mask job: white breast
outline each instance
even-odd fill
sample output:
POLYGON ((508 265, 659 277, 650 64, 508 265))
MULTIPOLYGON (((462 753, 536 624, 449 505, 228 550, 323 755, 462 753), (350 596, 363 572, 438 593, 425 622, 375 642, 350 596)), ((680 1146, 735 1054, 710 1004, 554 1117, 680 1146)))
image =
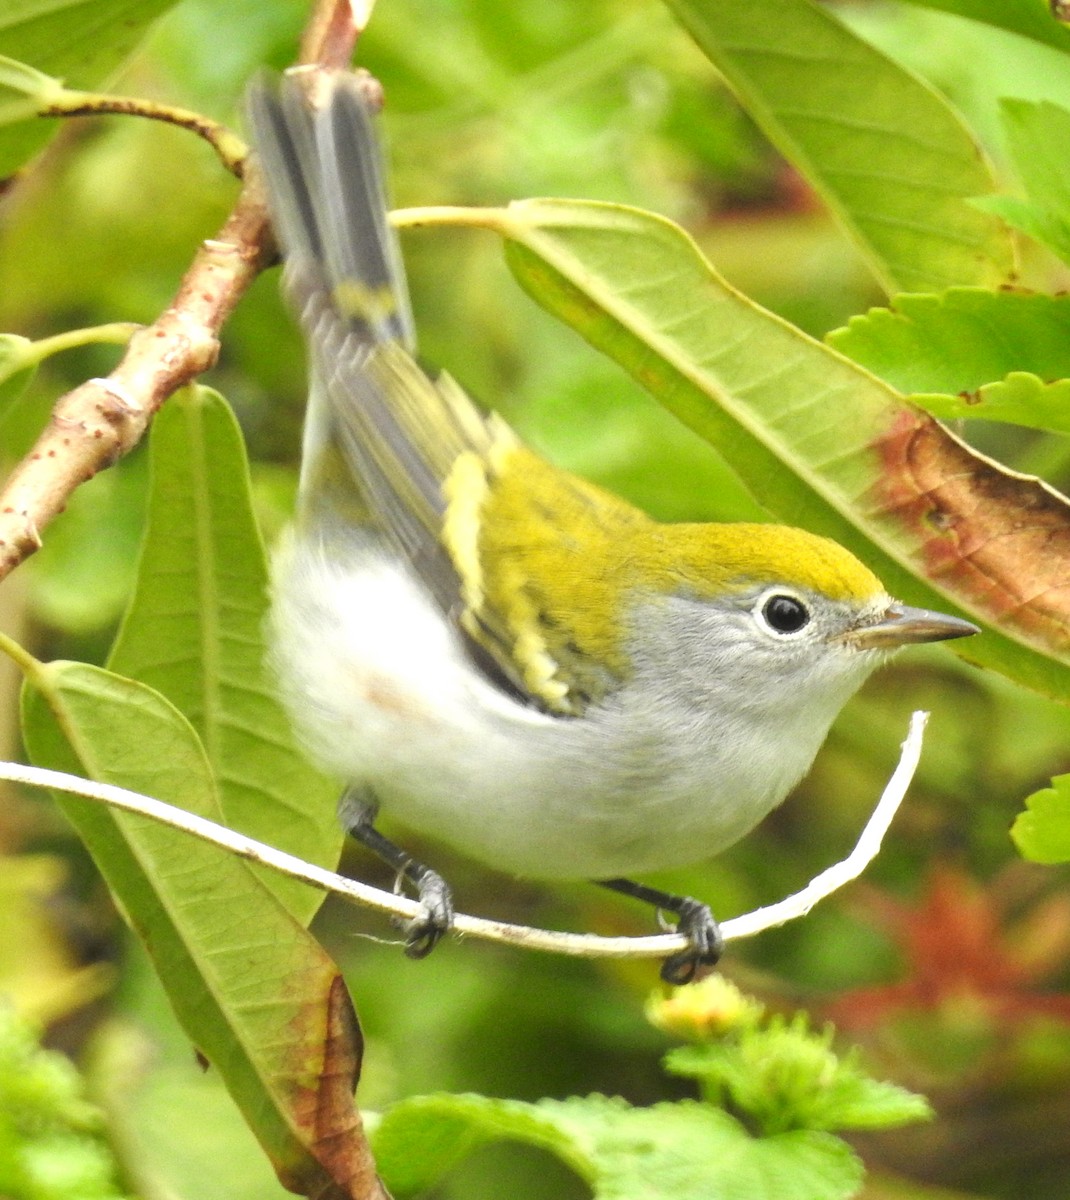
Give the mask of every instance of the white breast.
POLYGON ((582 718, 555 718, 522 706, 493 687, 470 665, 454 633, 410 574, 365 540, 359 538, 330 547, 289 544, 276 560, 272 624, 273 660, 292 719, 313 758, 345 782, 366 786, 392 817, 502 871, 534 878, 601 878, 647 872, 709 857, 741 837, 774 806, 807 769, 837 708, 803 723, 800 738, 771 759, 767 736, 744 706, 677 704, 671 679, 665 688, 632 685, 582 718))

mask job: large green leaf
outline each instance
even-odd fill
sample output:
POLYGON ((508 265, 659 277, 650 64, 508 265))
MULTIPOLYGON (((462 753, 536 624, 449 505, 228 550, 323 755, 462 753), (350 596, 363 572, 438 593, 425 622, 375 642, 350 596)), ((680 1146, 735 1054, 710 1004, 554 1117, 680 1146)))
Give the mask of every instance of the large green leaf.
MULTIPOLYGON (((59 795, 59 804, 85 841, 128 918, 144 942, 186 1032, 219 1072, 285 1184, 334 1200, 350 1195, 344 1185, 361 1156, 359 1120, 351 1101, 360 1055, 359 1033, 345 986, 330 958, 239 858, 148 819, 113 811, 88 801, 59 795)), ((136 790, 217 821, 221 816, 208 761, 192 727, 163 697, 141 684, 85 664, 60 662, 30 668, 24 695, 23 729, 34 763, 136 790)))
POLYGON ((385 1182, 402 1194, 426 1191, 467 1155, 485 1143, 505 1138, 521 1141, 557 1155, 588 1183, 596 1200, 710 1200, 714 1197, 745 1197, 749 1200, 846 1200, 856 1194, 862 1179, 862 1165, 846 1143, 826 1133, 804 1130, 756 1138, 728 1113, 690 1101, 632 1109, 622 1100, 596 1096, 532 1104, 467 1095, 407 1099, 387 1111, 373 1135, 373 1147, 385 1182))
POLYGON ((905 295, 894 298, 889 308, 879 308, 851 319, 847 326, 827 334, 826 342, 896 387, 939 418, 981 418, 1064 432, 1070 431, 1070 296, 976 289, 952 289, 941 295, 905 295))
MULTIPOLYGON (((0 49, 5 55, 65 81, 69 86, 87 89, 103 85, 138 42, 151 22, 174 5, 177 0, 6 0, 0 7, 0 49)), ((55 129, 54 125, 39 120, 0 130, 0 179, 9 174, 35 153, 55 129)))
POLYGON ((967 198, 994 191, 994 180, 967 128, 939 94, 842 25, 832 14, 810 0, 666 0, 768 137, 823 197, 857 243, 887 291, 932 291, 956 284, 998 285, 1014 267, 1010 242, 1001 222, 969 205, 967 198))
POLYGON ((496 228, 506 239, 507 259, 517 278, 536 300, 621 364, 686 424, 719 448, 770 512, 834 537, 864 558, 901 598, 938 607, 965 607, 989 629, 985 636, 963 643, 960 652, 1050 694, 1070 698, 1065 600, 1070 590, 1070 514, 1066 501, 1040 484, 1007 473, 971 452, 877 378, 748 300, 717 275, 682 231, 663 219, 619 206, 549 200, 526 201, 466 218, 496 228))
MULTIPOLYGON (((150 438, 151 480, 148 515, 135 592, 108 662, 112 670, 145 683, 166 696, 196 728, 218 780, 224 823, 320 865, 335 865, 343 836, 334 814, 335 785, 316 772, 297 748, 265 667, 264 625, 268 601, 268 579, 264 553, 252 509, 247 463, 240 431, 226 402, 210 389, 195 388, 175 397, 156 417, 150 438)), ((323 895, 269 871, 263 878, 301 920, 310 920, 323 895)))

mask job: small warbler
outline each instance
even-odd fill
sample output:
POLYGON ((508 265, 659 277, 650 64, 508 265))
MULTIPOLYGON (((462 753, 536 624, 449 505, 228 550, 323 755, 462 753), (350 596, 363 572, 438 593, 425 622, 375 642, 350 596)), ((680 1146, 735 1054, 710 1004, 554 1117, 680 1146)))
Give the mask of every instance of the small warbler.
POLYGON ((707 905, 632 882, 629 876, 706 858, 734 843, 781 801, 807 770, 839 709, 874 669, 900 646, 974 634, 966 621, 896 603, 869 569, 838 544, 798 529, 762 524, 659 524, 623 500, 555 467, 522 445, 499 417, 481 415, 450 376, 429 374, 417 363, 403 267, 387 215, 380 154, 365 88, 353 74, 320 74, 315 105, 294 72, 277 85, 263 80, 250 89, 249 114, 285 263, 284 289, 307 338, 311 366, 297 520, 274 561, 271 642, 284 700, 311 756, 348 782, 339 809, 345 828, 416 887, 422 910, 406 931, 411 956, 427 954, 453 919, 446 882, 375 829, 378 810, 499 870, 535 879, 589 879, 675 914, 690 945, 663 964, 662 977, 680 983, 720 955, 722 936, 707 905))

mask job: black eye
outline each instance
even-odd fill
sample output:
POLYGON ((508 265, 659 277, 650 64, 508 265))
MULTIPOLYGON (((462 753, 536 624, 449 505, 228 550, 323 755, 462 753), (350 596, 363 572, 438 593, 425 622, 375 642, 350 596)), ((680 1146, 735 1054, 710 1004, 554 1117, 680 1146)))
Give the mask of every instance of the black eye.
POLYGON ((766 623, 773 631, 784 634, 796 633, 810 621, 810 612, 804 603, 796 597, 783 594, 774 594, 764 602, 761 612, 766 623))

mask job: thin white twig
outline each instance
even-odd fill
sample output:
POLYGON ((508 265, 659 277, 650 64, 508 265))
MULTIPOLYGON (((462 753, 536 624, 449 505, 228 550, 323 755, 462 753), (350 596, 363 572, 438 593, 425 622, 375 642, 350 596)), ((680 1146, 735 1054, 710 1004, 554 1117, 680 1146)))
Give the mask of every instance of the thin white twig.
MULTIPOLYGON (((155 820, 361 906, 408 918, 415 917, 420 909, 416 901, 365 885, 314 865, 199 816, 160 801, 112 785, 86 780, 64 773, 0 761, 0 779, 70 793, 155 820)), ((879 851, 881 842, 910 784, 919 762, 927 713, 914 712, 898 765, 849 857, 820 873, 801 891, 774 904, 720 923, 725 940, 747 937, 805 915, 819 901, 859 876, 879 851)), ((685 938, 675 933, 642 937, 609 937, 548 931, 456 914, 454 933, 575 957, 663 957, 686 948, 685 938)))

